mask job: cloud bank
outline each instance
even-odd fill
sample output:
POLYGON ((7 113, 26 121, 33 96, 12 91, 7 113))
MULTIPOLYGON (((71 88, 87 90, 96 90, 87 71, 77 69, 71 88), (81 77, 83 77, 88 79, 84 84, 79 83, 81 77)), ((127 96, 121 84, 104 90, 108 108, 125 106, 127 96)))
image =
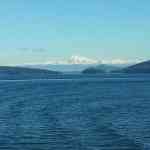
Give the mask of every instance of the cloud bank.
POLYGON ((114 65, 118 65, 133 64, 141 62, 142 61, 134 60, 130 60, 120 59, 104 60, 92 59, 84 56, 74 55, 69 58, 70 59, 64 60, 59 60, 51 59, 47 61, 43 62, 33 63, 26 63, 24 64, 31 65, 29 64, 34 65, 38 65, 38 64, 42 65, 46 65, 50 64, 53 65, 51 64, 58 65, 71 65, 76 64, 74 65, 82 64, 80 65, 96 64, 105 64, 114 65))

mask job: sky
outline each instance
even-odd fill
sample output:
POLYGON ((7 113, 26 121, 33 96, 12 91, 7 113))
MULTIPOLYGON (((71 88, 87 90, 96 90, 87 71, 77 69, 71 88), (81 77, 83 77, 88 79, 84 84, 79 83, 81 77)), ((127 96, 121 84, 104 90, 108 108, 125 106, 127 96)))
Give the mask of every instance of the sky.
POLYGON ((96 60, 104 61, 127 60, 148 60, 150 57, 150 11, 149 7, 150 5, 150 0, 42 0, 3 0, 0 5, 0 65, 20 64, 31 63, 42 63, 52 61, 66 60, 73 56, 83 57, 93 61, 96 60))

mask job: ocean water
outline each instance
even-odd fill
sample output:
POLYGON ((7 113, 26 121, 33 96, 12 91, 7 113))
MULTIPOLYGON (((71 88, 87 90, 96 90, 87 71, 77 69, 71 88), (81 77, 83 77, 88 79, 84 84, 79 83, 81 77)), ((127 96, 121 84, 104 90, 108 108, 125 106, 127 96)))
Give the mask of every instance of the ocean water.
POLYGON ((0 150, 150 150, 150 75, 123 75, 119 74, 113 75, 102 75, 101 76, 95 75, 90 76, 86 75, 61 75, 60 77, 42 80, 38 79, 34 80, 1 80, 0 83, 0 150))

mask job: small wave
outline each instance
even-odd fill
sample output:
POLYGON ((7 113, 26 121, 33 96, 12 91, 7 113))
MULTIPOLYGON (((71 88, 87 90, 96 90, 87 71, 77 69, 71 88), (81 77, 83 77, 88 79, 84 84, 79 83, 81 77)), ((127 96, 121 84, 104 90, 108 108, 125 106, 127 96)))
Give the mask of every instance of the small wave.
POLYGON ((147 143, 143 145, 143 150, 150 150, 150 143, 147 143))

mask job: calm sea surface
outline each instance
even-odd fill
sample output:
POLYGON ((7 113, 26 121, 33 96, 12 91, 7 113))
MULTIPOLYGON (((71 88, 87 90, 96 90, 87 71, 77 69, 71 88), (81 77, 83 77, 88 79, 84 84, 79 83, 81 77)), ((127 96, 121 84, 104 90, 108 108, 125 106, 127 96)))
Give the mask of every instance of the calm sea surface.
POLYGON ((56 79, 52 78, 48 80, 1 80, 0 83, 0 150, 150 150, 150 75, 123 75, 103 75, 99 76, 75 75, 62 75, 56 79))

